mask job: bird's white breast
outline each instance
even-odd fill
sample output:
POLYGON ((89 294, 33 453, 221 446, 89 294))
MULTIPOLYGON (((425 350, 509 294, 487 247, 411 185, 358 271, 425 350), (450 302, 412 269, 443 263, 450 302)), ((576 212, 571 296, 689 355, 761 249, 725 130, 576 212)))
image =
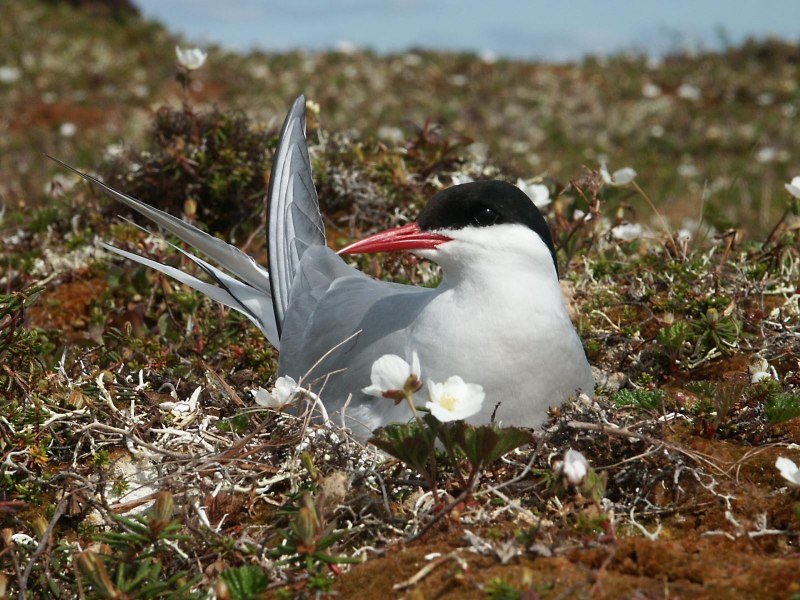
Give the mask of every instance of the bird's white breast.
MULTIPOLYGON (((417 350, 422 362, 423 376, 441 381, 452 375, 459 375, 466 381, 482 385, 487 393, 482 412, 470 421, 487 423, 499 401, 496 419, 506 425, 536 427, 546 419, 548 407, 558 405, 578 391, 593 392, 592 376, 582 345, 569 318, 553 267, 545 261, 529 261, 530 257, 510 255, 485 261, 473 252, 473 260, 458 270, 453 278, 446 276, 435 297, 424 309, 412 327, 408 351, 417 350)), ((447 275, 454 273, 451 265, 447 275)))

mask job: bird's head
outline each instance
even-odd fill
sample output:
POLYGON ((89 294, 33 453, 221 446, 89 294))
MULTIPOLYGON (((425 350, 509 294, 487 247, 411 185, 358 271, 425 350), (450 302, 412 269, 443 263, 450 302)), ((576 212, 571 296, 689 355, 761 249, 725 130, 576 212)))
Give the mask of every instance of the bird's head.
POLYGON ((366 237, 340 250, 340 254, 368 253, 407 250, 440 264, 445 270, 462 268, 466 265, 481 262, 502 264, 505 259, 550 264, 557 276, 556 256, 550 232, 545 220, 530 198, 516 186, 503 181, 477 181, 451 187, 433 196, 415 222, 366 237))

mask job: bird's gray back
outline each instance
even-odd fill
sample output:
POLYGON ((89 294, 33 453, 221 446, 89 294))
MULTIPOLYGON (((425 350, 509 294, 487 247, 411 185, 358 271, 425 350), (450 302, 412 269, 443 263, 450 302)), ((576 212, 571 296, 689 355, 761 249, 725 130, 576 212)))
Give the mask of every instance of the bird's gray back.
POLYGON ((397 354, 406 358, 410 326, 432 297, 434 290, 374 280, 345 264, 339 256, 326 247, 309 248, 302 258, 296 276, 284 325, 279 372, 297 379, 301 378, 316 391, 320 389, 326 375, 330 375, 325 383, 323 398, 329 411, 339 408, 350 393, 356 394, 369 384, 372 362, 384 354, 397 354))

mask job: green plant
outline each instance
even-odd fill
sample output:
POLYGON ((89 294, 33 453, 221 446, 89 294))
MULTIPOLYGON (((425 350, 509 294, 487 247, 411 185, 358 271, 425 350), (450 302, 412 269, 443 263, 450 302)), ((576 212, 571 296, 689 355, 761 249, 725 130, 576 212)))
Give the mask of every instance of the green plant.
POLYGON ((460 421, 442 423, 430 414, 425 414, 420 420, 402 424, 393 424, 379 429, 371 439, 371 443, 418 472, 432 490, 437 490, 437 470, 434 449, 437 443, 441 443, 450 462, 466 489, 471 489, 480 471, 497 460, 504 454, 529 442, 531 434, 518 428, 501 428, 488 425, 473 426, 460 421), (466 478, 461 471, 459 457, 463 457, 469 466, 466 478))
POLYGON ((111 555, 101 555, 91 552, 79 552, 73 556, 74 569, 85 579, 84 589, 91 598, 119 598, 134 599, 167 598, 178 599, 199 597, 199 593, 192 590, 200 577, 191 577, 187 570, 176 568, 174 550, 169 546, 190 538, 180 533, 181 524, 173 518, 173 498, 169 491, 161 491, 157 496, 153 511, 144 515, 139 515, 129 518, 118 515, 113 516, 114 522, 123 531, 109 531, 98 535, 97 539, 110 547, 111 555))
POLYGON ((499 578, 493 578, 487 582, 484 588, 485 597, 489 600, 521 600, 523 596, 523 592, 515 586, 499 578))
POLYGON ((717 385, 714 383, 707 380, 694 380, 687 383, 685 387, 688 391, 701 397, 712 398, 716 395, 717 389, 717 385))
POLYGON ((734 381, 725 381, 717 384, 702 380, 688 383, 687 389, 698 396, 698 402, 689 408, 695 416, 695 428, 709 439, 716 436, 725 437, 735 432, 736 426, 730 417, 737 403, 742 399, 745 388, 744 384, 734 381))
POLYGON ((269 578, 262 568, 254 565, 247 565, 236 568, 228 568, 220 574, 220 579, 225 585, 225 590, 231 600, 255 600, 263 597, 269 583, 269 578))
POLYGON ((657 343, 662 346, 668 355, 670 360, 670 367, 674 368, 681 355, 689 334, 688 328, 685 322, 680 321, 667 327, 660 329, 656 336, 657 343))
POLYGON ((726 310, 721 315, 717 309, 712 307, 707 309, 705 313, 691 322, 691 330, 695 337, 695 354, 700 355, 715 350, 727 355, 737 348, 741 329, 741 325, 734 315, 726 310))
POLYGON ((764 411, 767 418, 771 423, 781 423, 795 418, 800 417, 800 395, 788 393, 776 393, 768 398, 764 405, 764 411))
POLYGON ((39 356, 53 348, 42 331, 25 327, 25 311, 37 301, 44 288, 39 286, 13 293, 0 295, 0 388, 7 389, 12 383, 28 392, 33 382, 32 377, 34 373, 45 370, 39 356))
POLYGON ((268 553, 278 566, 289 566, 306 569, 309 577, 307 585, 311 589, 323 591, 330 588, 329 571, 334 565, 359 563, 362 559, 331 555, 329 551, 347 532, 335 530, 335 522, 329 520, 329 508, 322 478, 309 454, 304 452, 300 457, 311 481, 296 493, 291 495, 277 515, 288 517, 289 525, 277 530, 274 539, 278 542, 270 547, 268 553))
POLYGON ((472 140, 462 135, 444 133, 442 127, 428 119, 423 126, 416 128, 416 137, 407 143, 406 147, 407 161, 412 165, 413 169, 424 175, 430 174, 436 170, 452 170, 463 161, 458 152, 471 144, 472 140))
POLYGON ((650 410, 657 409, 662 406, 665 398, 665 394, 662 390, 632 389, 621 389, 614 397, 614 402, 617 407, 633 407, 650 410))
POLYGON ((267 170, 267 150, 270 137, 266 131, 252 122, 244 113, 215 109, 196 113, 186 106, 181 109, 164 106, 156 112, 149 135, 148 148, 109 163, 105 169, 108 183, 146 203, 174 214, 184 214, 190 219, 197 219, 213 230, 226 232, 251 220, 261 209, 265 195, 264 174, 267 170), (140 166, 131 170, 132 162, 140 166))

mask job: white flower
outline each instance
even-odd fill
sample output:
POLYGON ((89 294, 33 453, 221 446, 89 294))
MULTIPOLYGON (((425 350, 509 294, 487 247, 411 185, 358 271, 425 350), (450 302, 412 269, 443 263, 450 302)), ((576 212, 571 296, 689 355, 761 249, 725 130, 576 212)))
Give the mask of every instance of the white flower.
POLYGON ((104 158, 108 160, 119 157, 123 154, 124 149, 122 145, 113 143, 106 146, 103 152, 104 158))
POLYGON ((627 167, 614 171, 612 175, 609 172, 606 164, 604 161, 601 165, 600 172, 602 180, 608 185, 618 187, 627 185, 633 181, 637 174, 633 168, 627 167))
POLYGON ((789 193, 792 197, 800 199, 800 176, 792 178, 791 183, 785 184, 785 188, 789 193))
POLYGON ((630 241, 642 237, 645 232, 645 230, 643 226, 639 224, 629 223, 625 223, 614 226, 611 230, 612 235, 615 239, 623 241, 630 241))
POLYGON ((58 197, 71 190, 75 187, 78 181, 76 178, 58 173, 45 185, 44 188, 45 193, 54 197, 58 197))
POLYGON ((760 163, 767 163, 775 161, 778 156, 778 152, 775 148, 770 146, 760 148, 756 153, 755 156, 756 161, 760 163))
POLYGON ((278 409, 292 402, 298 390, 300 389, 296 381, 291 376, 280 376, 276 381, 272 393, 261 387, 251 390, 251 392, 257 405, 269 408, 278 409))
POLYGON ((758 383, 765 379, 773 379, 772 374, 768 372, 764 371, 760 371, 753 373, 751 379, 751 383, 758 383))
POLYGON ((655 55, 648 55, 646 61, 646 67, 650 70, 656 70, 662 67, 664 61, 662 57, 655 55))
POLYGON ((792 460, 784 457, 778 457, 775 462, 775 466, 779 471, 782 477, 788 481, 792 486, 800 486, 800 470, 792 460))
POLYGON ((749 365, 749 370, 751 374, 751 383, 758 383, 765 379, 772 379, 776 381, 778 380, 777 372, 774 367, 770 366, 764 358, 758 357, 749 365))
POLYGON ((696 101, 700 100, 702 95, 700 89, 693 85, 684 83, 685 84, 681 84, 677 90, 677 96, 685 100, 696 101))
POLYGON ((661 88, 657 85, 651 82, 645 82, 642 87, 642 95, 646 98, 651 99, 656 98, 660 96, 662 92, 661 88))
POLYGON ((175 48, 176 55, 179 65, 186 69, 191 71, 201 68, 207 59, 207 53, 199 48, 181 49, 178 45, 175 48))
POLYGON ((22 546, 36 546, 37 542, 34 538, 27 534, 21 533, 16 533, 11 535, 11 540, 16 544, 22 546))
POLYGON ((382 125, 377 131, 378 138, 385 141, 397 144, 403 141, 404 137, 403 131, 397 127, 382 125))
POLYGON ((589 463, 583 454, 570 448, 565 454, 563 462, 560 469, 562 476, 566 478, 568 482, 574 486, 580 485, 584 480, 589 470, 589 463))
POLYGON ((9 66, 0 66, 0 83, 12 83, 18 80, 21 76, 19 69, 9 66))
POLYGON ((358 47, 354 42, 347 40, 340 40, 335 43, 334 46, 335 51, 344 54, 353 54, 358 51, 358 47))
POLYGON ((760 106, 769 106, 773 104, 775 100, 774 94, 767 92, 761 92, 757 97, 757 104, 760 106))
POLYGON ((158 405, 161 410, 168 411, 176 415, 179 415, 185 413, 192 413, 196 411, 198 407, 198 402, 202 387, 198 386, 191 395, 188 400, 184 401, 170 402, 163 402, 158 405))
POLYGON ((321 109, 320 104, 310 99, 306 99, 306 110, 310 113, 315 115, 319 115, 321 109))
POLYGON ((371 371, 371 385, 362 389, 363 393, 376 397, 391 398, 397 400, 404 398, 406 386, 415 391, 421 387, 420 376, 420 363, 417 353, 413 352, 411 365, 398 355, 391 354, 383 355, 373 363, 371 371))
POLYGON ((550 196, 548 187, 542 184, 530 184, 521 178, 516 181, 516 186, 526 194, 533 202, 537 208, 542 208, 552 203, 550 196))
POLYGON ((77 131, 77 127, 74 123, 70 122, 65 122, 60 125, 59 132, 62 137, 70 137, 74 136, 77 131))
POLYGON ((465 383, 460 376, 451 376, 443 383, 438 383, 428 380, 427 384, 430 401, 425 406, 435 418, 442 422, 446 422, 465 419, 479 412, 481 408, 485 395, 483 388, 479 384, 465 383))

